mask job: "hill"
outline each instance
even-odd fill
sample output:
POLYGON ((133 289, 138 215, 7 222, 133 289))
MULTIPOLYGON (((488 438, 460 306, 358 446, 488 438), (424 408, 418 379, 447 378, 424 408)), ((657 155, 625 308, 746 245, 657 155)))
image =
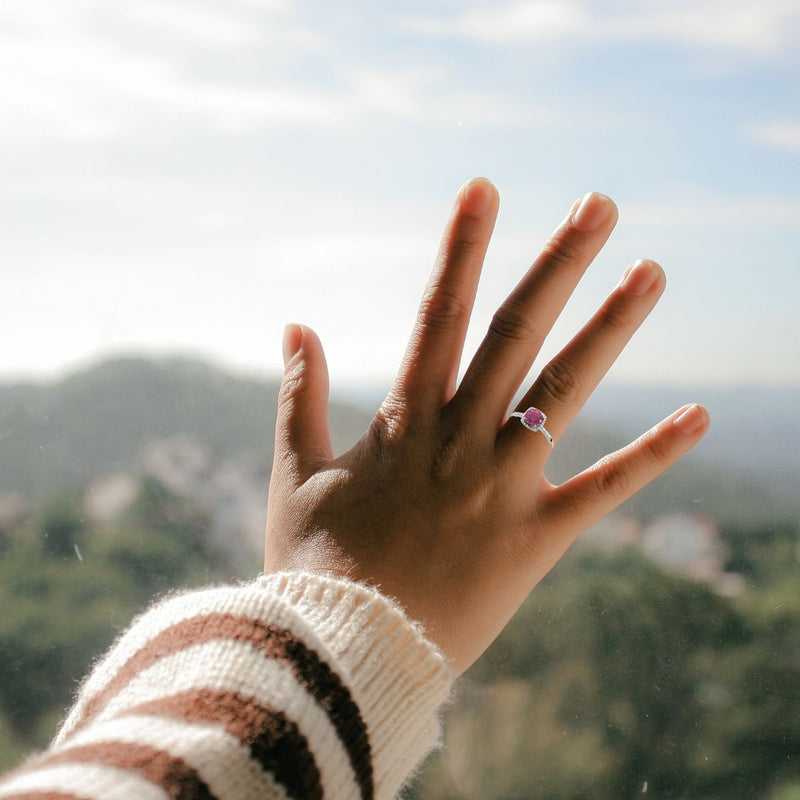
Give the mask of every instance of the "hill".
POLYGON ((707 462, 722 465, 775 490, 797 497, 800 483, 800 389, 793 387, 762 387, 753 385, 665 387, 618 385, 609 384, 599 387, 587 405, 584 416, 592 424, 600 423, 627 435, 635 435, 657 419, 688 401, 698 401, 707 405, 712 417, 711 429, 696 450, 697 457, 707 462))
MULTIPOLYGON (((66 487, 81 488, 97 474, 129 470, 145 446, 153 440, 184 434, 208 444, 217 459, 248 455, 265 471, 271 467, 278 382, 236 376, 203 362, 182 358, 125 358, 104 362, 52 384, 0 385, 0 494, 15 491, 29 498, 66 487)), ((331 413, 335 420, 335 445, 341 447, 355 440, 366 424, 367 414, 350 406, 334 403, 331 413)))
MULTIPOLYGON (((0 495, 15 491, 30 500, 64 488, 82 489, 97 475, 130 471, 149 442, 181 435, 203 442, 218 462, 233 458, 244 459, 254 470, 267 475, 271 464, 278 381, 237 376, 209 364, 185 358, 125 358, 104 362, 54 383, 0 385, 0 495)), ((547 472, 552 480, 562 480, 619 446, 687 398, 698 397, 709 404, 715 423, 697 455, 687 458, 630 503, 627 510, 641 518, 675 510, 708 513, 723 521, 758 523, 800 515, 800 501, 794 488, 800 481, 800 427, 790 410, 800 404, 800 391, 764 392, 756 411, 742 412, 742 398, 756 396, 744 389, 703 391, 660 390, 637 387, 603 387, 555 451, 547 472)), ((363 432, 372 414, 364 405, 335 401, 330 410, 336 450, 346 448, 363 432)))

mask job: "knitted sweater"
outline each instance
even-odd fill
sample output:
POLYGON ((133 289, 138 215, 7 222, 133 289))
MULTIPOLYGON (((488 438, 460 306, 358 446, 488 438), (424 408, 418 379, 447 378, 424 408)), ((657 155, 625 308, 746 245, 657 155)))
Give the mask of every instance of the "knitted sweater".
POLYGON ((439 737, 437 711, 449 694, 453 675, 442 656, 392 602, 373 590, 347 581, 300 573, 265 576, 246 586, 209 589, 171 597, 138 617, 89 676, 51 748, 6 776, 0 784, 0 800, 166 800, 226 800, 392 798, 439 737))

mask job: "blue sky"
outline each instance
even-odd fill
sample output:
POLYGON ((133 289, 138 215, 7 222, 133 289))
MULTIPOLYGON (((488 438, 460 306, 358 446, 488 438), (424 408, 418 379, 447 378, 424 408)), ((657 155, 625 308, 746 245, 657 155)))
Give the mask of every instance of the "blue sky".
POLYGON ((475 348, 493 312, 576 197, 591 189, 609 193, 620 205, 619 227, 559 322, 543 358, 580 325, 635 257, 659 259, 668 273, 668 294, 612 373, 612 379, 634 382, 800 384, 798 305, 800 294, 800 7, 796 0, 762 0, 758 4, 693 0, 476 2, 342 2, 122 0, 6 0, 0 10, 0 288, 2 294, 0 378, 56 375, 102 356, 125 352, 192 353, 251 372, 279 371, 282 324, 301 320, 320 330, 335 383, 385 381, 397 365, 453 194, 471 174, 489 175, 502 192, 500 217, 485 271, 468 348, 475 348))

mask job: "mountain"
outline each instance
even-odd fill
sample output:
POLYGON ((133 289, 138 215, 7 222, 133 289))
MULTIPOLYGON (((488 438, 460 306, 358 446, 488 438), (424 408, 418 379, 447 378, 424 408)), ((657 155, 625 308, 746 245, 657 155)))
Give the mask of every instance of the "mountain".
MULTIPOLYGON (((209 364, 185 358, 128 358, 109 360, 50 384, 0 384, 0 496, 14 491, 31 500, 64 488, 82 489, 97 475, 133 470, 145 448, 154 441, 185 435, 204 444, 219 463, 236 457, 267 476, 271 465, 278 381, 237 376, 209 364)), ((710 514, 723 521, 764 522, 800 516, 800 502, 796 488, 800 483, 800 428, 793 410, 800 405, 800 390, 756 391, 745 389, 694 391, 613 386, 601 388, 556 449, 547 470, 551 480, 561 481, 618 447, 688 399, 706 401, 714 419, 711 431, 697 451, 628 503, 627 510, 642 518, 672 511, 710 514)), ((331 407, 331 424, 337 453, 352 444, 366 427, 376 403, 334 402, 331 407)))
MULTIPOLYGON (((549 479, 560 482, 622 446, 687 402, 701 402, 709 409, 712 420, 710 431, 691 453, 624 507, 638 516, 649 516, 676 510, 691 513, 708 513, 724 521, 766 523, 800 516, 800 387, 722 386, 653 386, 604 383, 596 390, 555 451, 546 469, 549 479)), ((361 386, 350 390, 351 401, 366 408, 374 406, 385 390, 377 387, 361 386)))
MULTIPOLYGON (((0 385, 0 494, 15 491, 29 498, 66 487, 81 488, 97 474, 129 470, 148 442, 183 434, 204 442, 219 460, 244 454, 268 473, 272 459, 278 382, 235 376, 206 363, 183 358, 125 358, 104 362, 52 384, 0 385)), ((353 442, 366 426, 368 414, 351 406, 333 403, 332 416, 335 421, 334 444, 340 448, 353 442)))
POLYGON ((634 435, 656 420, 688 401, 702 402, 709 409, 712 419, 711 429, 696 450, 697 456, 707 461, 725 465, 764 484, 796 496, 800 491, 800 388, 738 385, 718 387, 649 387, 611 384, 600 386, 585 408, 585 418, 592 423, 600 422, 629 435, 634 435))

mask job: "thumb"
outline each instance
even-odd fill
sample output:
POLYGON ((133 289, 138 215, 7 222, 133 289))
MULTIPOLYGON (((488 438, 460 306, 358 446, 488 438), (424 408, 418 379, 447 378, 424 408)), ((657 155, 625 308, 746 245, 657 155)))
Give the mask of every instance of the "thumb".
POLYGON ((290 323, 284 330, 283 345, 285 369, 278 397, 274 466, 281 475, 296 485, 300 485, 333 457, 328 420, 328 399, 329 383, 327 365, 320 340, 310 328, 290 323))

